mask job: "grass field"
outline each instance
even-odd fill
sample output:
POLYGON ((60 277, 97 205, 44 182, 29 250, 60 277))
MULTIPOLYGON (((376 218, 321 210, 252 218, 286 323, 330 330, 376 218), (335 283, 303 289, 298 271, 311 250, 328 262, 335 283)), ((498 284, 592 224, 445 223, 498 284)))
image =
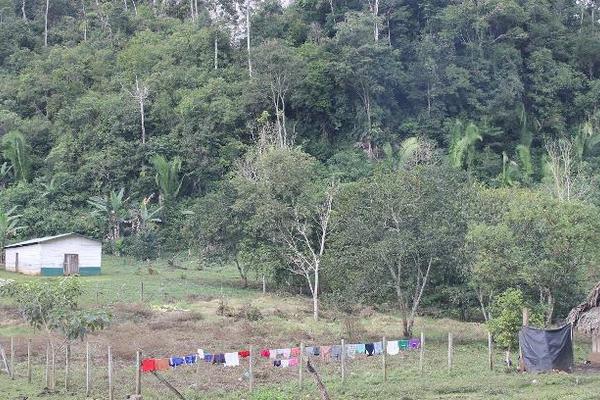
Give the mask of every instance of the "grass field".
MULTIPOLYGON (((108 329, 89 337, 93 369, 91 399, 107 399, 106 348, 111 345, 115 361, 115 399, 123 399, 133 391, 135 350, 141 348, 147 356, 166 357, 194 352, 198 348, 222 352, 237 350, 297 346, 301 341, 308 345, 328 345, 337 343, 343 337, 350 341, 376 341, 383 337, 400 338, 401 326, 397 316, 366 310, 359 315, 348 317, 326 309, 322 320, 316 323, 312 320, 309 299, 297 296, 261 295, 258 284, 243 290, 235 270, 226 267, 197 270, 195 262, 182 260, 176 270, 161 261, 149 265, 113 257, 105 257, 102 276, 84 278, 86 293, 82 303, 89 307, 102 307, 113 313, 113 323, 108 329), (140 301, 142 281, 144 285, 144 302, 140 301), (218 315, 217 310, 224 308, 227 315, 218 315)), ((417 320, 415 331, 426 334, 424 374, 419 373, 417 351, 388 357, 388 380, 384 384, 381 357, 359 357, 348 361, 346 381, 341 382, 340 362, 313 360, 334 399, 600 399, 600 375, 589 373, 530 375, 505 370, 500 351, 495 354, 495 371, 487 369, 486 330, 479 324, 423 318, 417 320), (447 368, 446 336, 450 330, 455 338, 454 365, 452 371, 447 368)), ((189 399, 315 399, 319 397, 311 378, 306 372, 303 388, 298 387, 298 368, 275 369, 265 360, 257 359, 254 370, 256 390, 248 392, 247 361, 236 369, 200 364, 200 368, 183 367, 164 373, 165 377, 189 399)), ((0 373, 0 399, 83 399, 85 343, 78 343, 73 346, 72 376, 69 390, 65 391, 63 373, 64 358, 61 349, 57 350, 57 391, 51 394, 44 390, 43 365, 45 358, 45 342, 21 322, 11 303, 0 306, 0 342, 6 349, 11 335, 16 341, 16 379, 12 381, 0 373), (25 377, 26 339, 33 338, 33 382, 28 385, 25 377)), ((174 398, 152 375, 143 375, 143 394, 146 399, 169 399, 174 398)), ((581 363, 590 345, 577 339, 576 361, 581 363)), ((23 279, 53 279, 17 275, 1 271, 0 278, 23 279)))

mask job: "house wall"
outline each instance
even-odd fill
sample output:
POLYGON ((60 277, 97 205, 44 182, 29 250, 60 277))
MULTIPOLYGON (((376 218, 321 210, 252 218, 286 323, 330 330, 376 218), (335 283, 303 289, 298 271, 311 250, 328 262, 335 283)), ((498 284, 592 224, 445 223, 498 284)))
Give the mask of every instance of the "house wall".
POLYGON ((40 253, 41 249, 40 244, 33 244, 31 245, 5 249, 5 269, 8 271, 19 272, 30 275, 35 275, 40 274, 41 266, 41 262, 40 253), (18 253, 18 271, 16 268, 15 262, 16 262, 16 253, 18 253))
POLYGON ((41 274, 49 276, 58 276, 63 275, 64 254, 78 254, 80 275, 100 275, 102 246, 100 242, 77 236, 70 236, 63 238, 49 241, 41 243, 41 274))

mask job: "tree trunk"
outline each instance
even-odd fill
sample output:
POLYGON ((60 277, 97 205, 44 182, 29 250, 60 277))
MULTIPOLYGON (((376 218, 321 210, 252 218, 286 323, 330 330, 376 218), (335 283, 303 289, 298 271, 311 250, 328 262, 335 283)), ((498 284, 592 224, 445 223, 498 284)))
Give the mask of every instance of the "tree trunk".
POLYGON ((553 314, 554 308, 554 299, 552 293, 549 292, 547 298, 548 309, 547 313, 546 324, 547 326, 551 325, 552 321, 553 314))
POLYGON ((239 262, 237 258, 236 258, 234 262, 235 262, 236 266, 241 278, 243 284, 243 288, 247 288, 248 286, 248 280, 247 275, 239 262))
POLYGON ((22 18, 25 22, 27 20, 25 7, 26 5, 26 1, 24 0, 22 0, 21 8, 22 14, 22 18))
POLYGON ((48 22, 49 4, 49 0, 46 0, 45 15, 45 19, 44 38, 44 46, 47 47, 48 45, 48 22))
POLYGON ((262 292, 264 296, 266 293, 266 278, 264 274, 262 276, 262 292))
POLYGON ((312 292, 313 298, 313 317, 316 322, 319 318, 319 306, 318 301, 319 279, 319 271, 318 266, 316 269, 315 267, 313 294, 312 292))
POLYGON ((374 0, 373 13, 375 21, 374 24, 374 39, 376 43, 378 42, 379 38, 379 28, 377 18, 378 18, 379 4, 379 0, 374 0))
POLYGON ((217 70, 218 68, 218 37, 216 32, 215 31, 214 46, 214 69, 217 70))
POLYGON ((194 5, 193 0, 190 0, 190 14, 192 22, 196 21, 195 20, 195 16, 194 5))
POLYGON ((249 76, 252 77, 252 73, 251 52, 250 27, 250 4, 249 0, 247 0, 246 3, 246 14, 247 46, 248 66, 249 76))

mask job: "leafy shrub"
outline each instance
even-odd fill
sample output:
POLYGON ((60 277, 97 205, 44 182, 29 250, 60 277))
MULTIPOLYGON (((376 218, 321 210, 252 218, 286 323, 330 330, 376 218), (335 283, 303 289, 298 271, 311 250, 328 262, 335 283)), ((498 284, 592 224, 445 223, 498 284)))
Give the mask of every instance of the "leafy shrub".
POLYGON ((245 305, 238 311, 237 316, 237 318, 241 319, 245 319, 251 321, 256 321, 260 320, 264 317, 263 316, 260 310, 257 308, 251 305, 245 305))
POLYGON ((518 348, 518 333, 522 326, 522 309, 527 306, 530 310, 529 319, 530 325, 543 326, 543 310, 538 309, 529 306, 525 301, 523 294, 519 289, 510 288, 495 298, 491 311, 493 317, 488 323, 488 327, 493 336, 496 343, 503 348, 510 350, 518 348))
POLYGON ((135 235, 123 238, 122 251, 124 255, 133 257, 139 260, 153 260, 158 257, 159 245, 158 237, 154 231, 149 231, 145 232, 141 232, 135 235))

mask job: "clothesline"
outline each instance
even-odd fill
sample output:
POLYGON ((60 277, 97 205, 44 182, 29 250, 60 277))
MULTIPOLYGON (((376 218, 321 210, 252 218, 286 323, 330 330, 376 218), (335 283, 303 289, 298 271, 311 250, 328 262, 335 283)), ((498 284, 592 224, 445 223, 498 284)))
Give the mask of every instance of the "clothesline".
MULTIPOLYGON (((421 341, 417 339, 386 340, 385 349, 383 341, 368 343, 359 343, 342 345, 316 346, 309 346, 304 348, 304 355, 308 357, 319 357, 324 360, 340 360, 344 352, 347 357, 353 358, 357 355, 376 356, 385 352, 389 355, 398 355, 401 351, 416 350, 421 347, 421 341)), ((144 372, 161 371, 202 362, 230 367, 240 366, 240 360, 250 356, 250 350, 241 350, 237 352, 219 353, 213 353, 207 352, 203 349, 198 349, 196 353, 183 356, 175 356, 168 358, 147 358, 142 360, 140 368, 144 372)), ((264 348, 259 351, 260 357, 271 360, 274 367, 292 367, 298 365, 301 352, 301 347, 273 349, 264 348)))

